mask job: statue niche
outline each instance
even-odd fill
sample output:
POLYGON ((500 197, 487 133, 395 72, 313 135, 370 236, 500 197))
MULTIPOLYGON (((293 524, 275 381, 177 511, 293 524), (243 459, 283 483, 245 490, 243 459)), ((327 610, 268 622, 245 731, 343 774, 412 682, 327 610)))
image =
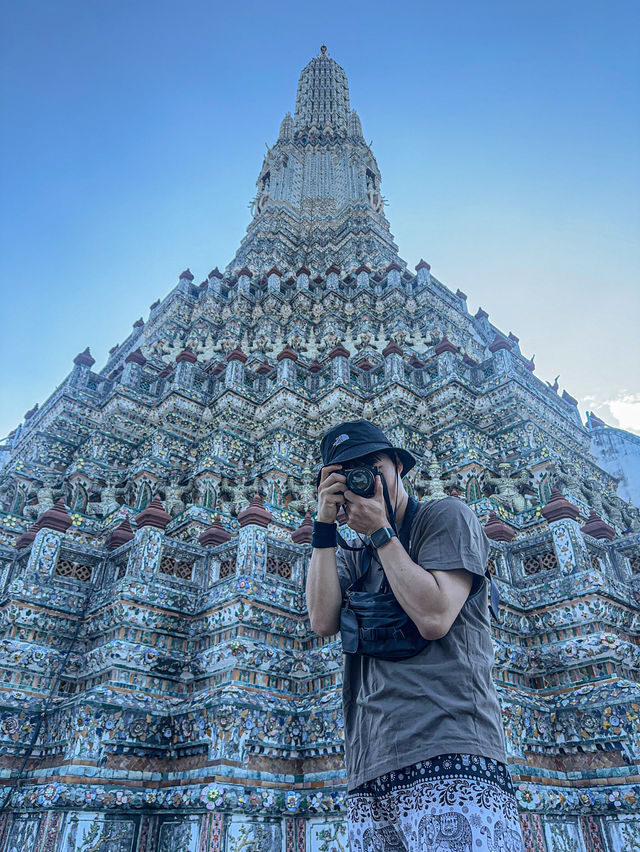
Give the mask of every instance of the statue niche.
POLYGON ((256 197, 252 203, 251 208, 252 215, 255 217, 264 211, 270 196, 270 173, 268 170, 262 177, 258 179, 258 191, 256 197))
POLYGON ((384 201, 378 187, 377 179, 375 175, 371 170, 367 168, 366 173, 367 197, 372 208, 378 213, 382 213, 384 208, 384 201))

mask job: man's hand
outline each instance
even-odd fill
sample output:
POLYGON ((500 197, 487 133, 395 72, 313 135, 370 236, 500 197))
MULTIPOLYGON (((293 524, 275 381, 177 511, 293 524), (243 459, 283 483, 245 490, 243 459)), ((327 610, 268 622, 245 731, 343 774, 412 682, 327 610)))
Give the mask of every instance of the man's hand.
POLYGON ((338 511, 344 502, 344 492, 346 484, 346 477, 337 471, 342 471, 342 465, 328 465, 321 470, 321 479, 318 489, 318 501, 317 520, 324 523, 335 523, 338 511))
POLYGON ((389 527, 389 522, 384 497, 382 482, 380 475, 376 475, 374 495, 370 498, 364 498, 347 489, 344 494, 344 503, 348 526, 356 532, 369 535, 382 527, 389 527))

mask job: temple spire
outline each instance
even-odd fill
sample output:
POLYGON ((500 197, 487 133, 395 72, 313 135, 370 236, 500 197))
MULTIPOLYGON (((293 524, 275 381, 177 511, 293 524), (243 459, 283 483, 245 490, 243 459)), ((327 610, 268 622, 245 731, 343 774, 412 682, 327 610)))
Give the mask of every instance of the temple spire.
POLYGON ((326 45, 322 45, 320 53, 309 62, 302 71, 299 78, 294 119, 296 135, 313 130, 317 132, 332 130, 344 136, 347 135, 350 112, 349 90, 347 78, 343 68, 328 55, 326 45))
POLYGON ((399 257, 384 210, 380 171, 372 151, 363 136, 360 118, 350 106, 349 85, 344 69, 329 55, 324 44, 319 52, 302 70, 299 77, 294 115, 287 113, 282 121, 276 143, 269 147, 256 183, 257 191, 252 204, 253 218, 237 253, 227 269, 232 273, 247 268, 256 274, 265 273, 274 265, 293 274, 303 265, 321 276, 331 266, 347 272, 364 264, 382 269, 395 262, 403 270, 406 265, 399 257))

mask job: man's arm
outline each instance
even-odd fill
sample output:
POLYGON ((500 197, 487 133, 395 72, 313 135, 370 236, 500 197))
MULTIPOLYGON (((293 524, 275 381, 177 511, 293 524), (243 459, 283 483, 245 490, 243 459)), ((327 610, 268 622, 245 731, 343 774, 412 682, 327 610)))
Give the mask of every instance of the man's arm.
MULTIPOLYGON (((469 594, 472 584, 472 576, 466 569, 426 570, 412 560, 397 537, 392 537, 388 542, 378 549, 377 554, 394 595, 403 609, 416 625, 423 638, 431 640, 439 639, 446 635, 457 617, 469 594)), ((348 522, 351 527, 367 535, 388 524, 388 520, 380 477, 376 477, 376 491, 372 498, 363 498, 347 490, 345 495, 348 500, 348 522)))
MULTIPOLYGON (((335 547, 313 548, 306 582, 306 599, 312 630, 320 636, 330 636, 338 632, 340 621, 340 612, 342 596, 337 570, 335 547)), ((323 468, 318 489, 318 505, 317 520, 323 523, 332 524, 336 522, 337 513, 344 500, 345 476, 337 472, 342 468, 339 464, 323 468)))
POLYGON ((320 636, 331 636, 338 632, 340 624, 340 612, 342 596, 341 589, 338 578, 336 562, 336 552, 334 548, 313 548, 312 555, 306 580, 306 598, 312 630, 320 636))
POLYGON ((442 638, 447 634, 468 597, 472 583, 472 575, 466 569, 438 570, 426 570, 412 561, 397 537, 393 537, 390 541, 378 549, 377 555, 383 567, 390 586, 398 602, 418 628, 424 639, 435 640, 442 638))

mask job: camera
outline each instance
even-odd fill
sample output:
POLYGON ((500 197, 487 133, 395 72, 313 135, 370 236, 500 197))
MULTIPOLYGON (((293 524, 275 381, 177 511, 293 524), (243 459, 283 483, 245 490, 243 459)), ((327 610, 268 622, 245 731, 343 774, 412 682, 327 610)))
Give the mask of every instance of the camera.
POLYGON ((352 468, 343 468, 343 472, 346 478, 346 483, 347 489, 360 496, 365 498, 369 498, 373 496, 375 492, 375 477, 382 472, 378 467, 370 465, 359 465, 352 468))

